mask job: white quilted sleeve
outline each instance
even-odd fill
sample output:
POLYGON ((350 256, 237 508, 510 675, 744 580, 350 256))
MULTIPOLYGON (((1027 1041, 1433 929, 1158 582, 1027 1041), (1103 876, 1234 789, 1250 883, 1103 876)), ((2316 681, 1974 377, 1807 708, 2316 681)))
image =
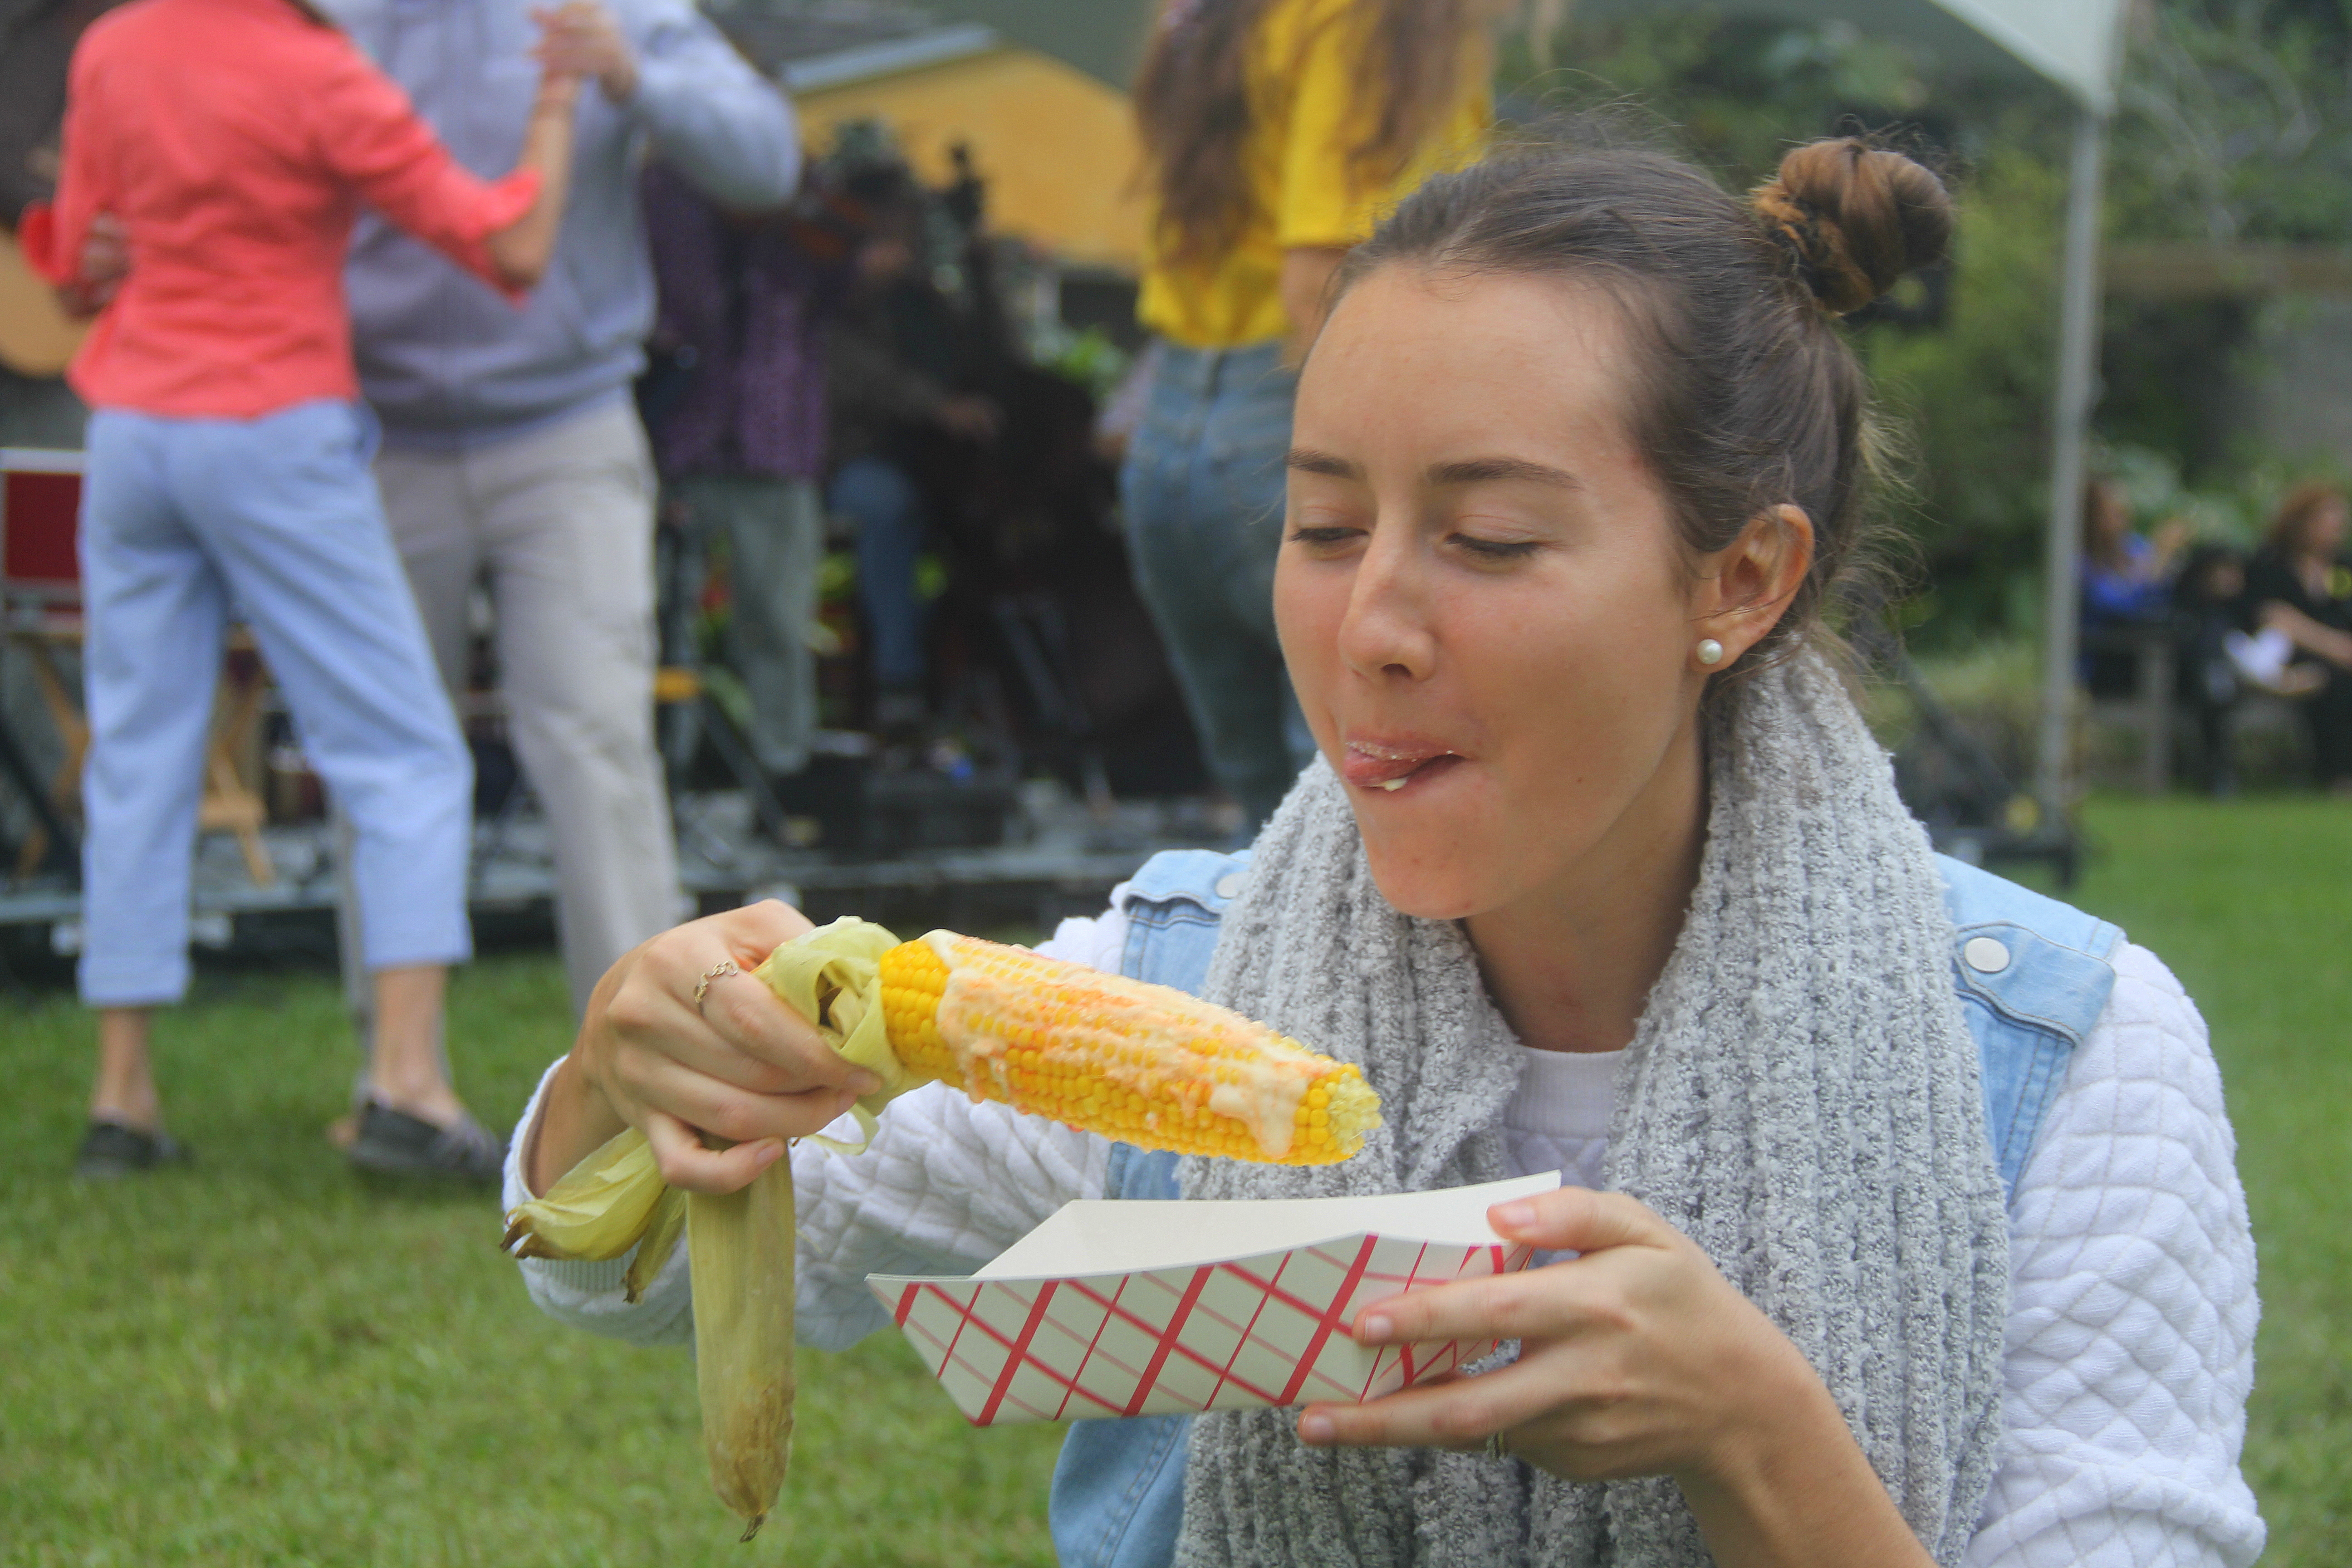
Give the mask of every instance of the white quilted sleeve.
MULTIPOLYGON (((945 1085, 931 1083, 890 1103, 871 1148, 858 1156, 835 1156, 805 1142, 792 1151, 801 1245, 797 1274, 798 1331, 803 1342, 839 1349, 889 1321, 863 1282, 866 1273, 966 1273, 989 1260, 1072 1198, 1103 1195, 1110 1145, 1107 1141, 993 1104, 975 1104, 945 1085)), ((522 1259, 525 1286, 540 1309, 572 1326, 635 1343, 685 1342, 693 1333, 686 1253, 681 1247, 637 1304, 624 1302, 622 1284, 629 1258, 590 1264, 522 1259)), ((1126 923, 1115 910, 1100 919, 1065 921, 1039 952, 1116 970, 1126 923)), ((550 1068, 510 1139, 503 1197, 508 1209, 530 1198, 521 1164, 553 1067, 550 1068)), ((828 1131, 854 1142, 856 1124, 845 1118, 828 1131)))
POLYGON ((1966 1561, 1973 1568, 2151 1568, 2155 1565, 2245 1565, 2260 1554, 2266 1531, 2239 1468, 2257 1315, 2252 1241, 2219 1075, 2203 1022, 2170 972, 2147 950, 2126 944, 2116 956, 2117 984, 2096 1026, 2074 1054, 2011 1204, 2013 1294, 2006 1344, 2005 1436, 1994 1481, 1966 1561))
POLYGON ((934 1083, 898 1098, 885 1111, 883 1130, 866 1154, 833 1156, 805 1142, 793 1152, 802 1230, 798 1282, 798 1333, 803 1343, 839 1350, 890 1322, 887 1313, 864 1283, 867 1273, 968 1274, 992 1259, 1071 1199, 1104 1195, 1110 1142, 992 1103, 974 1104, 959 1089, 934 1083))
MULTIPOLYGON (((525 1286, 535 1305, 559 1321, 604 1335, 643 1344, 684 1342, 691 1338, 690 1317, 687 1310, 684 1250, 681 1247, 639 1303, 631 1306, 623 1300, 623 1280, 635 1250, 618 1259, 601 1262, 564 1262, 543 1259, 519 1259, 525 1286)), ((535 1197, 523 1175, 523 1160, 538 1127, 542 1100, 563 1058, 559 1058, 545 1073, 509 1141, 502 1194, 502 1214, 535 1197)))

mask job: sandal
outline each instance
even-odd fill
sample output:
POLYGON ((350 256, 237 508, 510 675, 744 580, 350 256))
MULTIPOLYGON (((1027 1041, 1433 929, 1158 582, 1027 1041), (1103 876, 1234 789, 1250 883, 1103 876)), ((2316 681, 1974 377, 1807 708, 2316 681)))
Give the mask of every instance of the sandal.
POLYGON ((189 1163, 193 1157, 188 1148, 160 1129, 146 1132, 116 1121, 100 1120, 90 1122, 76 1158, 74 1175, 85 1181, 110 1181, 166 1166, 189 1163))

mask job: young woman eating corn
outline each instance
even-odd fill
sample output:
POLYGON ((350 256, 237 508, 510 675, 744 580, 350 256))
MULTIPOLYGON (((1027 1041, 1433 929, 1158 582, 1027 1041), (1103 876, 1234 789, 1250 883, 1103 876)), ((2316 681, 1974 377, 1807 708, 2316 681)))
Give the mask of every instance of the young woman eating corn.
MULTIPOLYGON (((833 1346, 885 1325, 863 1275, 975 1268, 1074 1196, 1299 1196, 1436 1188, 1558 1167, 1568 1186, 1492 1212, 1496 1228, 1560 1258, 1511 1278, 1413 1291, 1359 1313, 1364 1341, 1512 1340, 1508 1365, 1364 1404, 1076 1425, 1054 1485, 1054 1532, 1065 1563, 2093 1564, 2251 1562, 2263 1529, 2237 1467, 2256 1309, 2246 1214, 2205 1028, 2168 970, 2109 925, 1930 852, 1837 674, 1822 607, 1855 557, 1869 461, 1865 385, 1834 321, 1946 248, 1951 211, 1935 177, 1898 154, 1837 140, 1802 147, 1748 201, 1664 156, 1612 147, 1511 153, 1423 186, 1348 262, 1300 382, 1275 605, 1285 656, 1320 752, 1247 856, 1160 856, 1049 951, 1200 993, 1360 1068, 1385 1119, 1353 1160, 1297 1166, 1145 1153, 933 1085, 894 1101, 864 1158, 792 1152, 802 1192, 802 1337, 833 1346)), ((760 985, 713 967, 751 963, 807 922, 772 903, 695 922, 646 944, 604 977, 573 1053, 551 1070, 517 1139, 509 1202, 544 1187, 625 1124, 643 1129, 673 1184, 732 1191, 871 1087, 760 985)), ((618 1265, 525 1263, 536 1298, 561 1319, 646 1341, 684 1324, 679 1266, 624 1310, 618 1265)))

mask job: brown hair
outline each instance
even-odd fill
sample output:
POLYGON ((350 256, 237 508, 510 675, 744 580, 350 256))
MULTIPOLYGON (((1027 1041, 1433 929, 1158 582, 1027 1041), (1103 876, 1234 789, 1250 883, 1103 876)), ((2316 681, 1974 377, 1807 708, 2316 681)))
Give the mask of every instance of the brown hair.
POLYGON ((1865 375, 1832 319, 1874 300, 1908 272, 1944 257, 1952 237, 1952 206, 1940 180, 1912 159, 1852 137, 1816 142, 1788 153, 1776 177, 1743 203, 1689 164, 1650 149, 1583 140, 1513 149, 1422 186, 1343 264, 1334 296, 1381 266, 1404 264, 1437 271, 1559 277, 1601 287, 1623 313, 1637 356, 1631 427, 1673 504, 1680 546, 1693 558, 1726 548, 1758 514, 1784 502, 1804 510, 1816 531, 1814 562, 1789 610, 1742 666, 1804 637, 1830 640, 1820 621, 1828 592, 1856 563, 1874 447, 1865 375))
POLYGON ((2131 531, 2128 501, 2116 482, 2104 476, 2086 479, 2084 489, 2081 516, 2084 555, 2105 567, 2119 569, 2128 563, 2124 541, 2131 531), (2102 525, 2110 519, 2118 520, 2122 525, 2110 535, 2102 525))
MULTIPOLYGON (((1213 260, 1230 247, 1253 214, 1253 200, 1242 156, 1255 110, 1247 62, 1256 28, 1276 0, 1164 0, 1132 92, 1150 188, 1156 199, 1160 237, 1171 255, 1191 263, 1213 260)), ((1358 144, 1342 151, 1350 168, 1375 176, 1393 174, 1436 128, 1458 86, 1477 0, 1351 0, 1351 11, 1369 12, 1369 51, 1358 79, 1379 87, 1358 144)))
POLYGON ((2267 546, 2283 554, 2294 554, 2303 549, 2303 537, 2313 518, 2328 503, 2344 504, 2344 489, 2329 481, 2315 479, 2294 485, 2282 499, 2264 538, 2267 546))

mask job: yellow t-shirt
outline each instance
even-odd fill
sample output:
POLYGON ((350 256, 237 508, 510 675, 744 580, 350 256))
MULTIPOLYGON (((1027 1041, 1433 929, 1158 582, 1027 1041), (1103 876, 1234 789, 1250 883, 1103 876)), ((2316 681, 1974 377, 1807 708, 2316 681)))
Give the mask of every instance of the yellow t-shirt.
POLYGON ((1278 293, 1284 252, 1297 247, 1348 247, 1368 237, 1379 218, 1432 174, 1474 157, 1491 122, 1491 61, 1483 37, 1465 47, 1456 97, 1432 136, 1393 179, 1351 166, 1350 150, 1360 142, 1374 111, 1363 89, 1370 8, 1356 0, 1276 0, 1261 18, 1247 65, 1254 122, 1242 152, 1254 203, 1244 226, 1232 248, 1210 265, 1177 265, 1162 254, 1155 224, 1148 226, 1138 316, 1147 328, 1180 343, 1202 348, 1234 348, 1285 337, 1292 325, 1278 293))

